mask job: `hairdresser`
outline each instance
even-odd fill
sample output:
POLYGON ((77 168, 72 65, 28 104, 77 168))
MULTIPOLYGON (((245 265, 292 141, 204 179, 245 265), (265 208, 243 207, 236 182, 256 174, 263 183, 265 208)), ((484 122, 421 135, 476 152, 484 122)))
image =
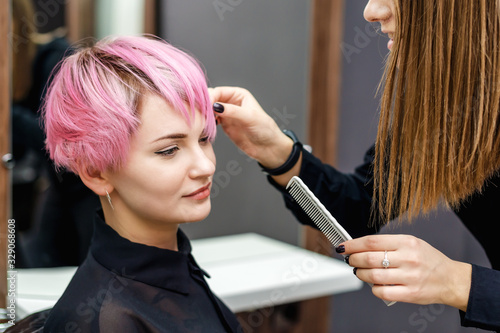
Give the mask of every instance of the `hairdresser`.
POLYGON ((342 173, 327 165, 302 148, 300 141, 291 132, 283 133, 247 89, 232 87, 217 87, 211 91, 218 123, 235 144, 249 156, 255 159, 267 174, 271 184, 283 193, 286 205, 303 224, 314 225, 283 189, 293 176, 299 176, 355 239, 340 244, 335 250, 347 256, 347 261, 359 279, 373 284, 372 294, 384 300, 422 304, 443 304, 458 308, 462 325, 500 331, 500 244, 494 221, 499 223, 500 185, 500 51, 500 5, 498 1, 476 0, 369 0, 363 13, 367 21, 380 23, 382 32, 389 37, 389 54, 382 83, 381 112, 376 142, 364 157, 362 164, 349 174, 342 173), (451 208, 484 248, 492 268, 452 260, 423 240, 407 235, 373 235, 382 225, 404 219, 411 222, 418 215, 426 215, 443 203, 451 208))

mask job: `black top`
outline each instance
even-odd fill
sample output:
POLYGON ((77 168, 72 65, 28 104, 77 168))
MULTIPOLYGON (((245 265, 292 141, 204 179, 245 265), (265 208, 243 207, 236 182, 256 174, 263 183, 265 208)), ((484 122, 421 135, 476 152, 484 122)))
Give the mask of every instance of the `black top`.
POLYGON ((78 269, 64 293, 50 313, 45 323, 43 333, 56 332, 182 332, 237 332, 239 324, 235 316, 211 291, 204 278, 207 274, 199 267, 191 254, 190 241, 180 229, 177 234, 179 252, 132 242, 122 237, 104 222, 101 211, 95 219, 94 234, 88 256, 78 269))
MULTIPOLYGON (((500 331, 500 242, 496 231, 499 220, 498 213, 498 208, 500 204, 500 174, 487 181, 481 194, 476 194, 467 199, 455 212, 460 219, 482 245, 491 263, 493 269, 472 265, 472 280, 467 312, 460 312, 463 327, 467 326, 500 331)), ((350 174, 342 173, 321 161, 305 150, 302 151, 303 159, 299 176, 325 206, 342 224, 352 237, 358 237, 377 232, 377 227, 370 223, 373 188, 373 171, 374 149, 373 145, 365 155, 363 164, 357 167, 354 173, 350 174)), ((298 219, 301 223, 316 227, 315 225, 288 193, 285 189, 268 177, 271 184, 283 193, 286 205, 298 219)))

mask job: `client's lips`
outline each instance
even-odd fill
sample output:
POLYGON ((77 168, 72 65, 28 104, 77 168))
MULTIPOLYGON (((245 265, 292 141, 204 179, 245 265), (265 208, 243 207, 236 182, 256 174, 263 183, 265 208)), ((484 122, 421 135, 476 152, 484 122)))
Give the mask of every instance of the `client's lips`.
POLYGON ((202 199, 209 196, 210 192, 210 190, 211 182, 206 185, 200 188, 189 194, 184 196, 185 197, 198 199, 202 199))

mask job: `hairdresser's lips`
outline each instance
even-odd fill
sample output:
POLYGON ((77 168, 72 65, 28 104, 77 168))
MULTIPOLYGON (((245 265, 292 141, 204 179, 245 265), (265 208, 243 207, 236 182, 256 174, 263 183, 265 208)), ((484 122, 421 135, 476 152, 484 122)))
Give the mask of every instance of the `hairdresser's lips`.
POLYGON ((391 50, 393 45, 394 41, 393 39, 390 39, 387 44, 387 48, 390 50, 391 50))
POLYGON ((390 39, 387 44, 387 48, 390 50, 391 50, 394 42, 393 38, 394 36, 394 32, 389 31, 385 29, 382 29, 381 32, 388 35, 389 39, 390 39))
POLYGON ((198 200, 202 200, 210 196, 210 194, 211 182, 206 185, 202 187, 187 195, 183 196, 184 198, 188 198, 198 200))

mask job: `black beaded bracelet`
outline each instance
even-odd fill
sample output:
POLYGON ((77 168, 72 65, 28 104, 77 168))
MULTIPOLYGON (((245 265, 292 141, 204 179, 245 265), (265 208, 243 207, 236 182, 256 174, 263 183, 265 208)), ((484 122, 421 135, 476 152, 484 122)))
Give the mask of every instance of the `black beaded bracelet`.
POLYGON ((283 133, 292 139, 294 143, 293 146, 292 151, 285 163, 278 167, 273 169, 269 169, 263 166, 262 164, 258 163, 264 173, 273 176, 278 176, 284 174, 289 171, 294 167, 298 160, 300 156, 303 145, 298 139, 294 132, 290 130, 283 130, 283 133))

